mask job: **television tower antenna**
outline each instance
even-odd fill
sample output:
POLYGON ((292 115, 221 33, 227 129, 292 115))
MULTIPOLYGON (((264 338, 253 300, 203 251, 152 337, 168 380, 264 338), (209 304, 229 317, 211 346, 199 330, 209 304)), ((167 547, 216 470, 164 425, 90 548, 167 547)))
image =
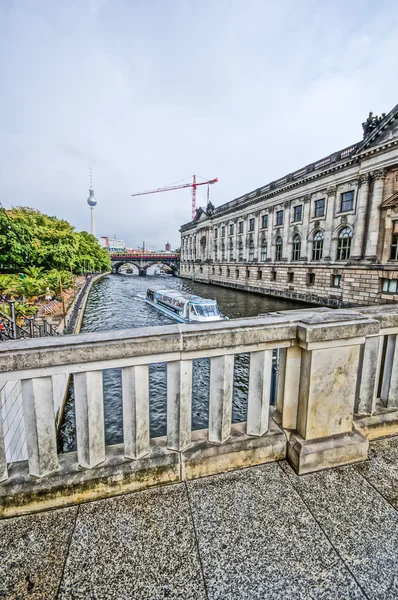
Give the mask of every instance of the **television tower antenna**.
POLYGON ((91 233, 94 237, 95 235, 95 222, 94 207, 96 206, 97 202, 94 193, 92 181, 92 169, 90 165, 90 182, 89 197, 87 200, 88 205, 90 206, 91 214, 91 233))

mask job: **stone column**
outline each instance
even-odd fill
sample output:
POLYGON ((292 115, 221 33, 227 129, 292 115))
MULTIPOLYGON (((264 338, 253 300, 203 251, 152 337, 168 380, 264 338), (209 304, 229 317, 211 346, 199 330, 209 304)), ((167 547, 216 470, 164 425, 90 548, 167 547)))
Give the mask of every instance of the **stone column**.
POLYGON ((290 208, 291 202, 287 200, 284 204, 283 227, 283 231, 282 236, 283 240, 282 259, 285 260, 289 260, 289 236, 290 208))
POLYGON ((243 219, 243 233, 242 237, 243 245, 243 260, 248 260, 248 250, 247 243, 248 223, 247 217, 246 215, 243 219))
POLYGON ((353 419, 360 351, 360 347, 365 341, 367 335, 376 335, 379 331, 379 322, 358 315, 349 316, 336 310, 333 314, 303 318, 297 325, 297 338, 302 349, 297 417, 297 425, 288 442, 288 458, 296 470, 300 474, 367 459, 368 440, 353 428, 353 419))
POLYGON ((385 168, 380 170, 373 172, 374 185, 371 199, 366 242, 365 258, 369 260, 377 260, 377 248, 380 229, 381 205, 383 198, 384 181, 386 176, 385 168))
POLYGON ((355 225, 355 228, 351 258, 360 260, 363 257, 365 248, 364 247, 366 227, 366 222, 369 198, 370 180, 370 173, 360 175, 358 182, 359 188, 357 202, 357 217, 355 225))
POLYGON ((254 243, 254 260, 256 260, 256 258, 259 263, 259 251, 258 247, 259 241, 259 211, 256 211, 254 215, 255 222, 254 223, 253 241, 254 243))
POLYGON ((334 217, 335 206, 336 196, 336 187, 330 187, 327 191, 327 210, 325 224, 324 244, 323 251, 323 260, 328 261, 335 260, 335 256, 332 256, 332 240, 334 217))
POLYGON ((273 260, 273 231, 274 211, 274 207, 270 206, 268 210, 268 219, 267 242, 267 258, 269 261, 273 260))
POLYGON ((238 219, 235 218, 234 221, 234 231, 233 238, 234 250, 234 254, 235 262, 238 262, 239 249, 238 248, 238 236, 237 232, 238 228, 238 219))
POLYGON ((311 255, 308 255, 308 247, 309 249, 308 239, 310 220, 310 195, 305 195, 303 199, 303 226, 302 230, 301 251, 301 258, 304 260, 309 260, 311 255))

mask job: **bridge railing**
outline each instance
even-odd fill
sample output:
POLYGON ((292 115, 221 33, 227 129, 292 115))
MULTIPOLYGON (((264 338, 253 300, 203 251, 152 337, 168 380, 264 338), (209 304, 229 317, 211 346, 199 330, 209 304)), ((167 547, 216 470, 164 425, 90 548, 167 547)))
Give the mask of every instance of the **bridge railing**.
POLYGON ((263 317, 196 325, 175 325, 27 341, 23 347, 11 341, 0 346, 0 381, 21 380, 24 417, 28 451, 28 462, 8 465, 0 430, 0 495, 4 515, 26 510, 43 502, 62 504, 200 476, 287 457, 298 472, 302 473, 366 458, 368 441, 354 426, 354 410, 358 403, 357 384, 367 363, 364 357, 369 340, 380 336, 380 316, 352 311, 316 309, 271 314, 263 317), (75 402, 77 453, 58 454, 53 399, 52 376, 60 373, 73 374, 75 402), (103 370, 120 367, 122 374, 123 444, 105 447, 103 370), (167 433, 165 437, 150 438, 150 417, 149 366, 156 363, 167 363, 167 433), (210 358, 209 424, 206 430, 192 431, 192 377, 195 359, 210 358), (250 359, 246 424, 232 424, 234 355, 248 352, 250 359), (279 350, 280 360, 276 409, 270 409, 272 358, 275 348, 279 350))

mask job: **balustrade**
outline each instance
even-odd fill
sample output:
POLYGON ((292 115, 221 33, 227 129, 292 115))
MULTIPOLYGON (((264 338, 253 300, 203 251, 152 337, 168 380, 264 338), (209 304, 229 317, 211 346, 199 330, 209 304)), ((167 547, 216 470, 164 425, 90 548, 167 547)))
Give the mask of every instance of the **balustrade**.
POLYGON ((57 503, 64 493, 71 503, 80 497, 83 476, 85 491, 91 478, 93 495, 108 495, 126 488, 114 482, 128 480, 127 489, 184 479, 287 457, 299 473, 366 458, 367 442, 358 423, 359 415, 374 416, 378 396, 391 411, 398 404, 397 359, 398 309, 379 307, 358 312, 321 309, 281 312, 255 318, 196 325, 175 325, 47 339, 28 340, 23 344, 8 341, 0 346, 0 383, 21 379, 24 417, 28 451, 28 463, 7 465, 2 431, 0 426, 0 481, 0 497, 5 515, 13 494, 21 506, 31 502, 27 496, 20 500, 28 475, 57 489, 57 503), (56 431, 53 401, 52 374, 72 374, 74 380, 77 453, 57 454, 56 431), (111 368, 122 368, 123 445, 105 447, 102 371, 111 368), (150 439, 149 416, 150 412, 149 365, 162 362, 167 364, 167 436, 150 439), (192 432, 193 360, 210 358, 209 423, 207 430, 192 432), (250 354, 246 424, 232 425, 234 356, 242 353, 250 354), (276 408, 270 408, 272 367, 275 349, 280 356, 276 408))

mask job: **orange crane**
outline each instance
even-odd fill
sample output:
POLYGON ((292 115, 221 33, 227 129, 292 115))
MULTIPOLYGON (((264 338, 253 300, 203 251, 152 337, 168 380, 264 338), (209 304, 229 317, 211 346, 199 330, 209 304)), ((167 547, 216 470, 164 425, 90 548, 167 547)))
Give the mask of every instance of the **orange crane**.
POLYGON ((196 190, 198 186, 203 185, 208 185, 207 198, 209 203, 209 185, 213 184, 218 182, 218 178, 206 181, 200 182, 196 182, 196 175, 193 175, 193 183, 188 183, 163 187, 158 189, 131 194, 131 196, 139 196, 143 195, 169 191, 179 189, 192 187, 192 220, 194 220, 196 211, 196 190))

